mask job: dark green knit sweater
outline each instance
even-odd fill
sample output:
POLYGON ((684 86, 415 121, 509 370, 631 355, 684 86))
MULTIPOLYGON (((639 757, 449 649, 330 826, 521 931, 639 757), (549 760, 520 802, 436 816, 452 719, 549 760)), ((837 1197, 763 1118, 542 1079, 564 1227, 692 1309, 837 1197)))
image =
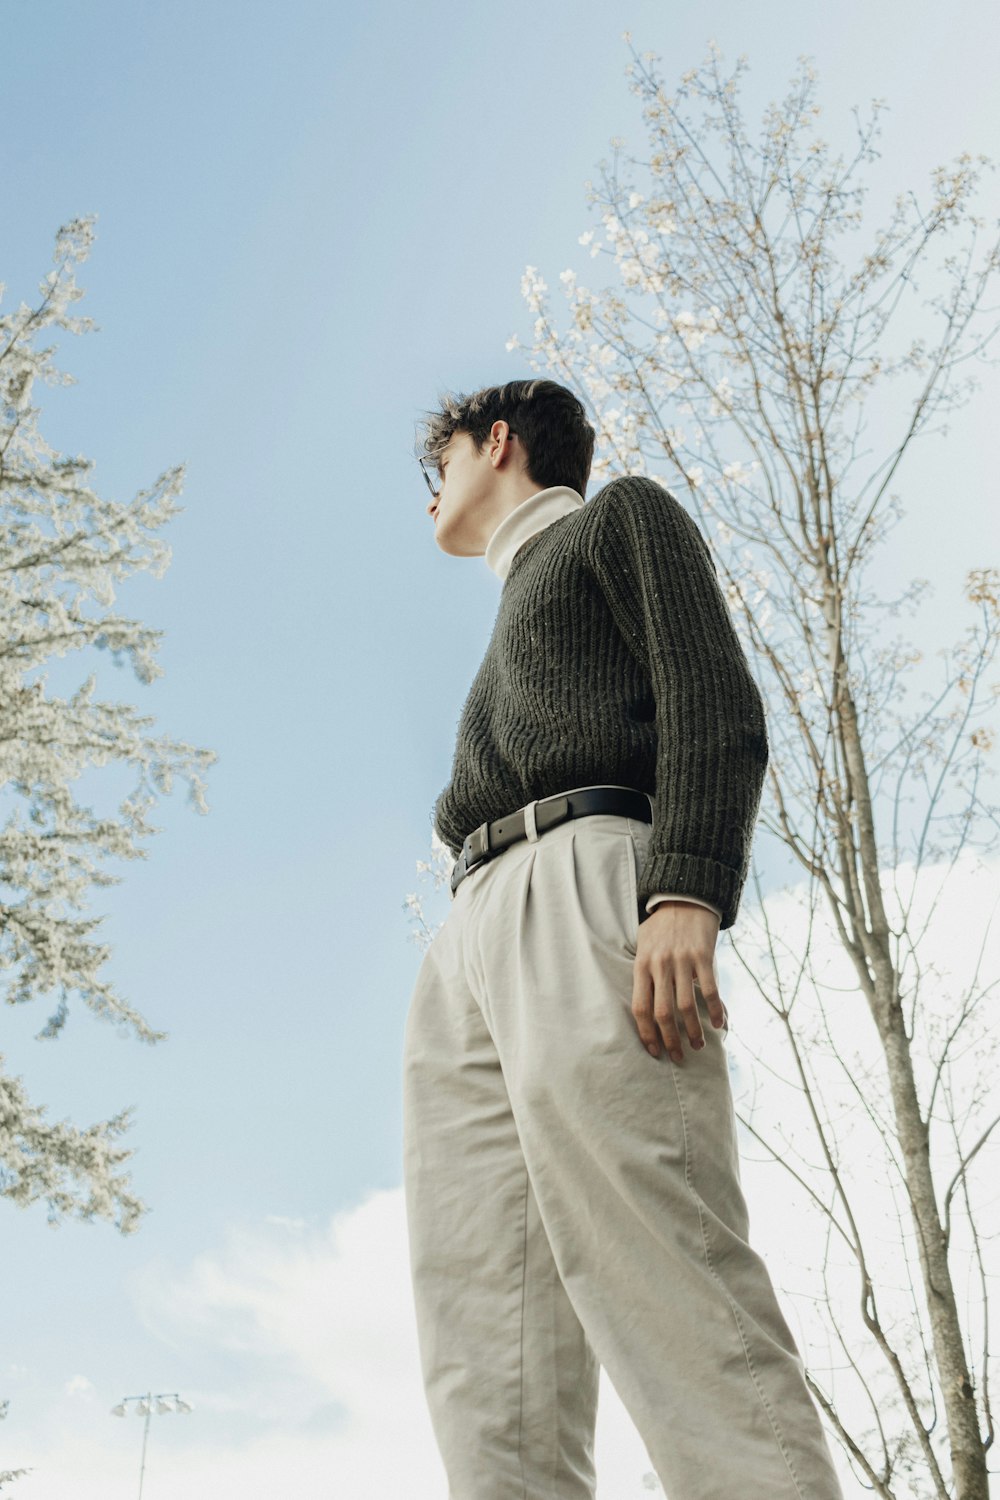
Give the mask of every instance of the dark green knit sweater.
POLYGON ((582 507, 551 522, 517 549, 502 588, 494 630, 461 713, 451 779, 434 804, 434 827, 456 859, 467 834, 529 802, 578 786, 608 783, 634 786, 655 798, 652 836, 637 891, 641 912, 648 896, 659 890, 702 897, 722 909, 721 929, 733 926, 745 880, 768 754, 764 704, 732 623, 707 544, 698 527, 675 497, 654 480, 631 476, 612 480, 582 507))

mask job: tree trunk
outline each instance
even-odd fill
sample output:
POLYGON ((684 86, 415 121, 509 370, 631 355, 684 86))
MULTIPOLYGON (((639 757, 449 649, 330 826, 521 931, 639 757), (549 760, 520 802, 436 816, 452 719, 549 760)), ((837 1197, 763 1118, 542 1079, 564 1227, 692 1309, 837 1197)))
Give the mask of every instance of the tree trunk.
MULTIPOLYGON (((854 905, 854 931, 867 969, 865 988, 884 1051, 911 1212, 916 1231, 926 1304, 929 1312, 935 1359, 946 1415, 955 1500, 990 1500, 985 1450, 979 1426, 974 1387, 966 1353, 948 1257, 947 1239, 938 1209, 930 1161, 929 1124, 920 1111, 910 1040, 906 1033, 898 983, 889 948, 888 924, 883 905, 869 785, 854 703, 842 656, 837 665, 836 711, 848 780, 848 797, 856 809, 858 842, 854 844, 850 818, 842 821, 843 837, 851 846, 842 851, 855 876, 859 863, 868 913, 854 905)), ((852 883, 856 898, 861 894, 855 879, 852 883)))

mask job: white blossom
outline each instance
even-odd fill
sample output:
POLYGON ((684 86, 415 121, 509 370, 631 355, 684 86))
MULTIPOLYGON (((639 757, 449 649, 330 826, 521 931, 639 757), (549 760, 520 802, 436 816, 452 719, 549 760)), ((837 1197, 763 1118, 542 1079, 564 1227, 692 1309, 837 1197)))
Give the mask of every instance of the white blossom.
POLYGON ((541 304, 541 298, 549 288, 538 272, 536 267, 528 265, 521 279, 521 292, 531 310, 538 310, 541 304))
MULTIPOLYGON (((39 1038, 57 1038, 76 997, 100 1018, 151 1043, 163 1040, 102 974, 112 949, 93 935, 101 916, 79 915, 91 887, 119 882, 101 867, 104 861, 146 857, 140 841, 155 830, 145 815, 177 773, 188 780, 194 806, 205 812, 203 772, 216 755, 147 733, 152 721, 128 704, 95 699, 96 673, 91 673, 68 699, 47 692, 47 679, 29 676, 53 657, 89 648, 107 652, 116 664, 128 662, 141 683, 150 683, 163 672, 156 658, 160 633, 114 610, 116 583, 135 571, 165 572, 171 551, 155 533, 177 513, 184 468, 170 469, 127 504, 102 499, 87 483, 92 461, 57 454, 39 434, 30 395, 33 384, 73 383, 52 366, 52 348, 39 343, 53 327, 79 333, 93 327, 92 319, 69 317, 67 308, 82 295, 74 281, 73 264, 86 258, 93 239, 93 217, 72 221, 57 232, 54 269, 41 282, 42 306, 33 310, 24 305, 0 317, 0 600, 6 650, 0 658, 0 778, 16 804, 0 831, 0 861, 6 898, 0 904, 0 962, 7 1004, 21 1005, 57 997, 39 1038), (74 799, 73 786, 88 768, 110 763, 131 766, 136 780, 114 816, 100 816, 74 799)), ((63 1213, 116 1220, 123 1233, 134 1229, 144 1209, 121 1168, 132 1152, 116 1143, 128 1124, 129 1109, 83 1129, 47 1120, 45 1108, 32 1103, 21 1080, 0 1073, 0 1195, 22 1206, 44 1198, 54 1221, 63 1213)))

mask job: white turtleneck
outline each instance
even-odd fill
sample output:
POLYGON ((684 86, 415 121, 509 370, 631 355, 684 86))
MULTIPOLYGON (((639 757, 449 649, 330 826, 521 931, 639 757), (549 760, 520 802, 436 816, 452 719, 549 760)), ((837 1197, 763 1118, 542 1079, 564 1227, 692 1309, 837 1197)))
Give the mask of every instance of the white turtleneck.
POLYGON ((505 580, 514 554, 522 543, 555 520, 585 505, 584 497, 568 486, 553 486, 536 492, 516 506, 496 527, 487 545, 484 556, 487 564, 501 580, 505 580))
MULTIPOLYGON (((536 492, 513 508, 495 529, 490 538, 484 554, 485 562, 501 580, 505 580, 515 553, 523 543, 557 519, 585 505, 584 497, 571 487, 560 485, 546 488, 536 492)), ((701 905, 714 912, 721 922, 722 913, 718 907, 700 898, 666 893, 655 893, 648 898, 646 904, 647 913, 663 900, 686 901, 701 905)))

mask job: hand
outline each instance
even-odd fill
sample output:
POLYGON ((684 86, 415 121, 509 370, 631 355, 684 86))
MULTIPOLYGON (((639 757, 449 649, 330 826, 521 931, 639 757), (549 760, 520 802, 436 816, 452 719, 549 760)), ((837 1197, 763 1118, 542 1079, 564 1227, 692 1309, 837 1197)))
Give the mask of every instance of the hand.
POLYGON ((695 903, 672 900, 661 902, 639 926, 631 1008, 643 1043, 654 1058, 660 1055, 660 1037, 673 1062, 683 1063, 682 1029, 696 1051, 706 1045, 694 992, 696 982, 705 1000, 713 1026, 718 1029, 727 1024, 727 1012, 718 991, 714 967, 714 948, 721 921, 712 911, 695 903))

